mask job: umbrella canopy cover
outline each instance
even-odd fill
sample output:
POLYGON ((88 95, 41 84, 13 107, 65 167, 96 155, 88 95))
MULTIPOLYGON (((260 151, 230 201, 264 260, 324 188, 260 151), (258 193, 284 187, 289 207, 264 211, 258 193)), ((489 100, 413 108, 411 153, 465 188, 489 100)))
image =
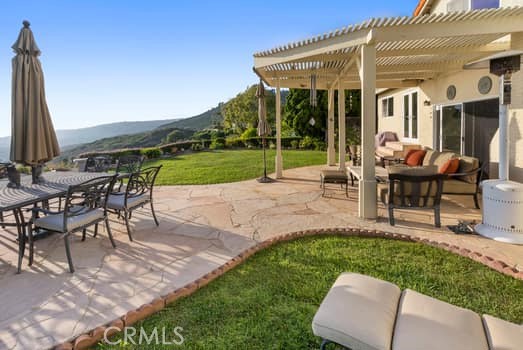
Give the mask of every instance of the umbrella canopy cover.
POLYGON ((267 121, 266 112, 265 89, 262 81, 261 80, 257 88, 256 95, 258 99, 258 116, 259 118, 257 132, 258 136, 262 137, 270 135, 271 131, 270 125, 267 121))
POLYGON ((21 30, 18 39, 12 47, 16 55, 12 61, 12 126, 10 159, 15 162, 31 165, 41 164, 59 155, 59 148, 54 128, 52 123, 45 96, 44 79, 41 64, 38 58, 41 52, 36 44, 28 22, 24 20, 24 26, 21 30))

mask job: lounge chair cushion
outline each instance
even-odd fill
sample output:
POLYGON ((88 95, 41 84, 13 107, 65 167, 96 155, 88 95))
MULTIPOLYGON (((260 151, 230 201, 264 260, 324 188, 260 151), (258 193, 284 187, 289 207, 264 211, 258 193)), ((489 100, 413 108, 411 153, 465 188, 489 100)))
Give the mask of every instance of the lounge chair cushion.
POLYGON ((515 350, 523 348, 523 325, 519 325, 487 315, 483 315, 483 322, 489 345, 490 350, 515 350))
MULTIPOLYGON (((479 161, 477 158, 466 156, 460 156, 460 162, 458 170, 458 173, 464 173, 472 171, 478 168, 479 166, 479 161)), ((463 181, 475 184, 477 179, 477 178, 476 174, 472 175, 462 176, 458 178, 463 181)))
MULTIPOLYGON (((125 205, 125 194, 113 194, 109 196, 107 202, 107 207, 111 209, 120 210, 124 209, 125 205)), ((129 197, 127 201, 127 208, 133 208, 138 206, 146 202, 150 199, 150 195, 137 195, 139 196, 129 197)))
POLYGON ((38 227, 53 231, 62 232, 69 232, 75 229, 89 224, 95 221, 104 217, 104 211, 101 209, 94 209, 96 210, 83 211, 83 213, 79 213, 78 215, 72 216, 67 219, 67 226, 64 231, 63 225, 64 215, 63 213, 49 215, 36 219, 34 225, 38 227))
POLYGON ((336 181, 346 181, 348 180, 348 176, 346 172, 342 170, 322 170, 321 173, 321 178, 325 181, 323 182, 336 181))
POLYGON ((474 194, 476 191, 476 184, 467 182, 461 180, 455 179, 446 179, 443 183, 443 193, 448 194, 469 194, 467 193, 474 194))
POLYGON ((396 313, 401 291, 397 286, 391 283, 355 273, 343 273, 338 278, 324 299, 312 322, 312 328, 315 335, 327 339, 354 350, 390 350, 396 313))
POLYGON ((480 316, 472 311, 458 307, 408 289, 403 292, 400 303, 395 328, 392 350, 462 350, 466 349, 483 350, 488 350, 487 341, 480 316))

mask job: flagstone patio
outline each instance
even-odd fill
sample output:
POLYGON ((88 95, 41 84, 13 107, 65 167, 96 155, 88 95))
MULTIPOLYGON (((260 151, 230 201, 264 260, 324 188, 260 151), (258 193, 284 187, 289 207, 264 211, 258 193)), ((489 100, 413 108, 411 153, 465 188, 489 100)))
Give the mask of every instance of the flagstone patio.
POLYGON ((82 243, 78 234, 73 240, 72 249, 76 271, 73 275, 68 272, 63 243, 58 234, 36 242, 35 263, 29 268, 25 259, 23 273, 16 275, 17 246, 14 231, 0 229, 0 349, 29 349, 46 348, 71 339, 199 278, 258 242, 286 233, 304 230, 330 228, 365 228, 407 234, 413 237, 427 238, 479 252, 523 271, 523 246, 508 245, 473 235, 456 235, 447 229, 445 225, 456 224, 458 219, 480 220, 480 211, 473 208, 472 198, 466 197, 445 197, 442 207, 442 229, 432 227, 433 219, 430 211, 397 211, 397 223, 395 227, 389 226, 383 205, 379 209, 380 218, 376 222, 357 219, 357 188, 350 188, 348 200, 337 185, 328 185, 326 196, 322 198, 319 183, 319 166, 284 171, 285 179, 271 184, 260 184, 253 180, 238 183, 198 186, 166 186, 157 188, 155 202, 161 226, 156 227, 147 210, 137 211, 133 218, 135 242, 129 242, 124 226, 114 216, 111 224, 118 248, 112 249, 104 230, 95 238, 90 237, 82 243))

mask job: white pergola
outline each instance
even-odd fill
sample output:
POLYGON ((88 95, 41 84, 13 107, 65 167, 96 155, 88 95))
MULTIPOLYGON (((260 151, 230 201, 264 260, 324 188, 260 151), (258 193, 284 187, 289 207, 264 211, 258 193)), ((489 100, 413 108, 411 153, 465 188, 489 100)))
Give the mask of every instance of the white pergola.
MULTIPOLYGON (((358 25, 352 25, 321 35, 254 54, 254 71, 268 85, 276 88, 276 134, 277 138, 276 177, 282 177, 281 130, 281 88, 297 88, 310 89, 310 75, 316 75, 316 88, 328 91, 328 165, 335 165, 334 124, 334 90, 338 89, 338 127, 340 135, 345 135, 345 119, 344 90, 349 89, 362 89, 361 119, 362 147, 362 174, 359 184, 359 217, 369 219, 377 218, 374 146, 376 105, 376 88, 401 88, 418 86, 422 81, 434 79, 441 75, 461 71, 465 64, 501 52, 513 49, 523 49, 523 7, 514 7, 409 17, 402 17, 371 19, 358 25)), ((339 137, 339 168, 345 169, 345 137, 339 137)))

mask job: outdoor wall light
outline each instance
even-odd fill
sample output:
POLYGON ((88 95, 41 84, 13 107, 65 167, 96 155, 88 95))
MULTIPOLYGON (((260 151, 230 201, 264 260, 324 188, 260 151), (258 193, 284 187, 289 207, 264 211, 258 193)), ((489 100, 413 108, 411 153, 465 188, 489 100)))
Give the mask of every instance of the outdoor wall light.
POLYGON ((430 106, 431 105, 431 101, 429 100, 424 100, 423 104, 425 105, 423 106, 430 106))

